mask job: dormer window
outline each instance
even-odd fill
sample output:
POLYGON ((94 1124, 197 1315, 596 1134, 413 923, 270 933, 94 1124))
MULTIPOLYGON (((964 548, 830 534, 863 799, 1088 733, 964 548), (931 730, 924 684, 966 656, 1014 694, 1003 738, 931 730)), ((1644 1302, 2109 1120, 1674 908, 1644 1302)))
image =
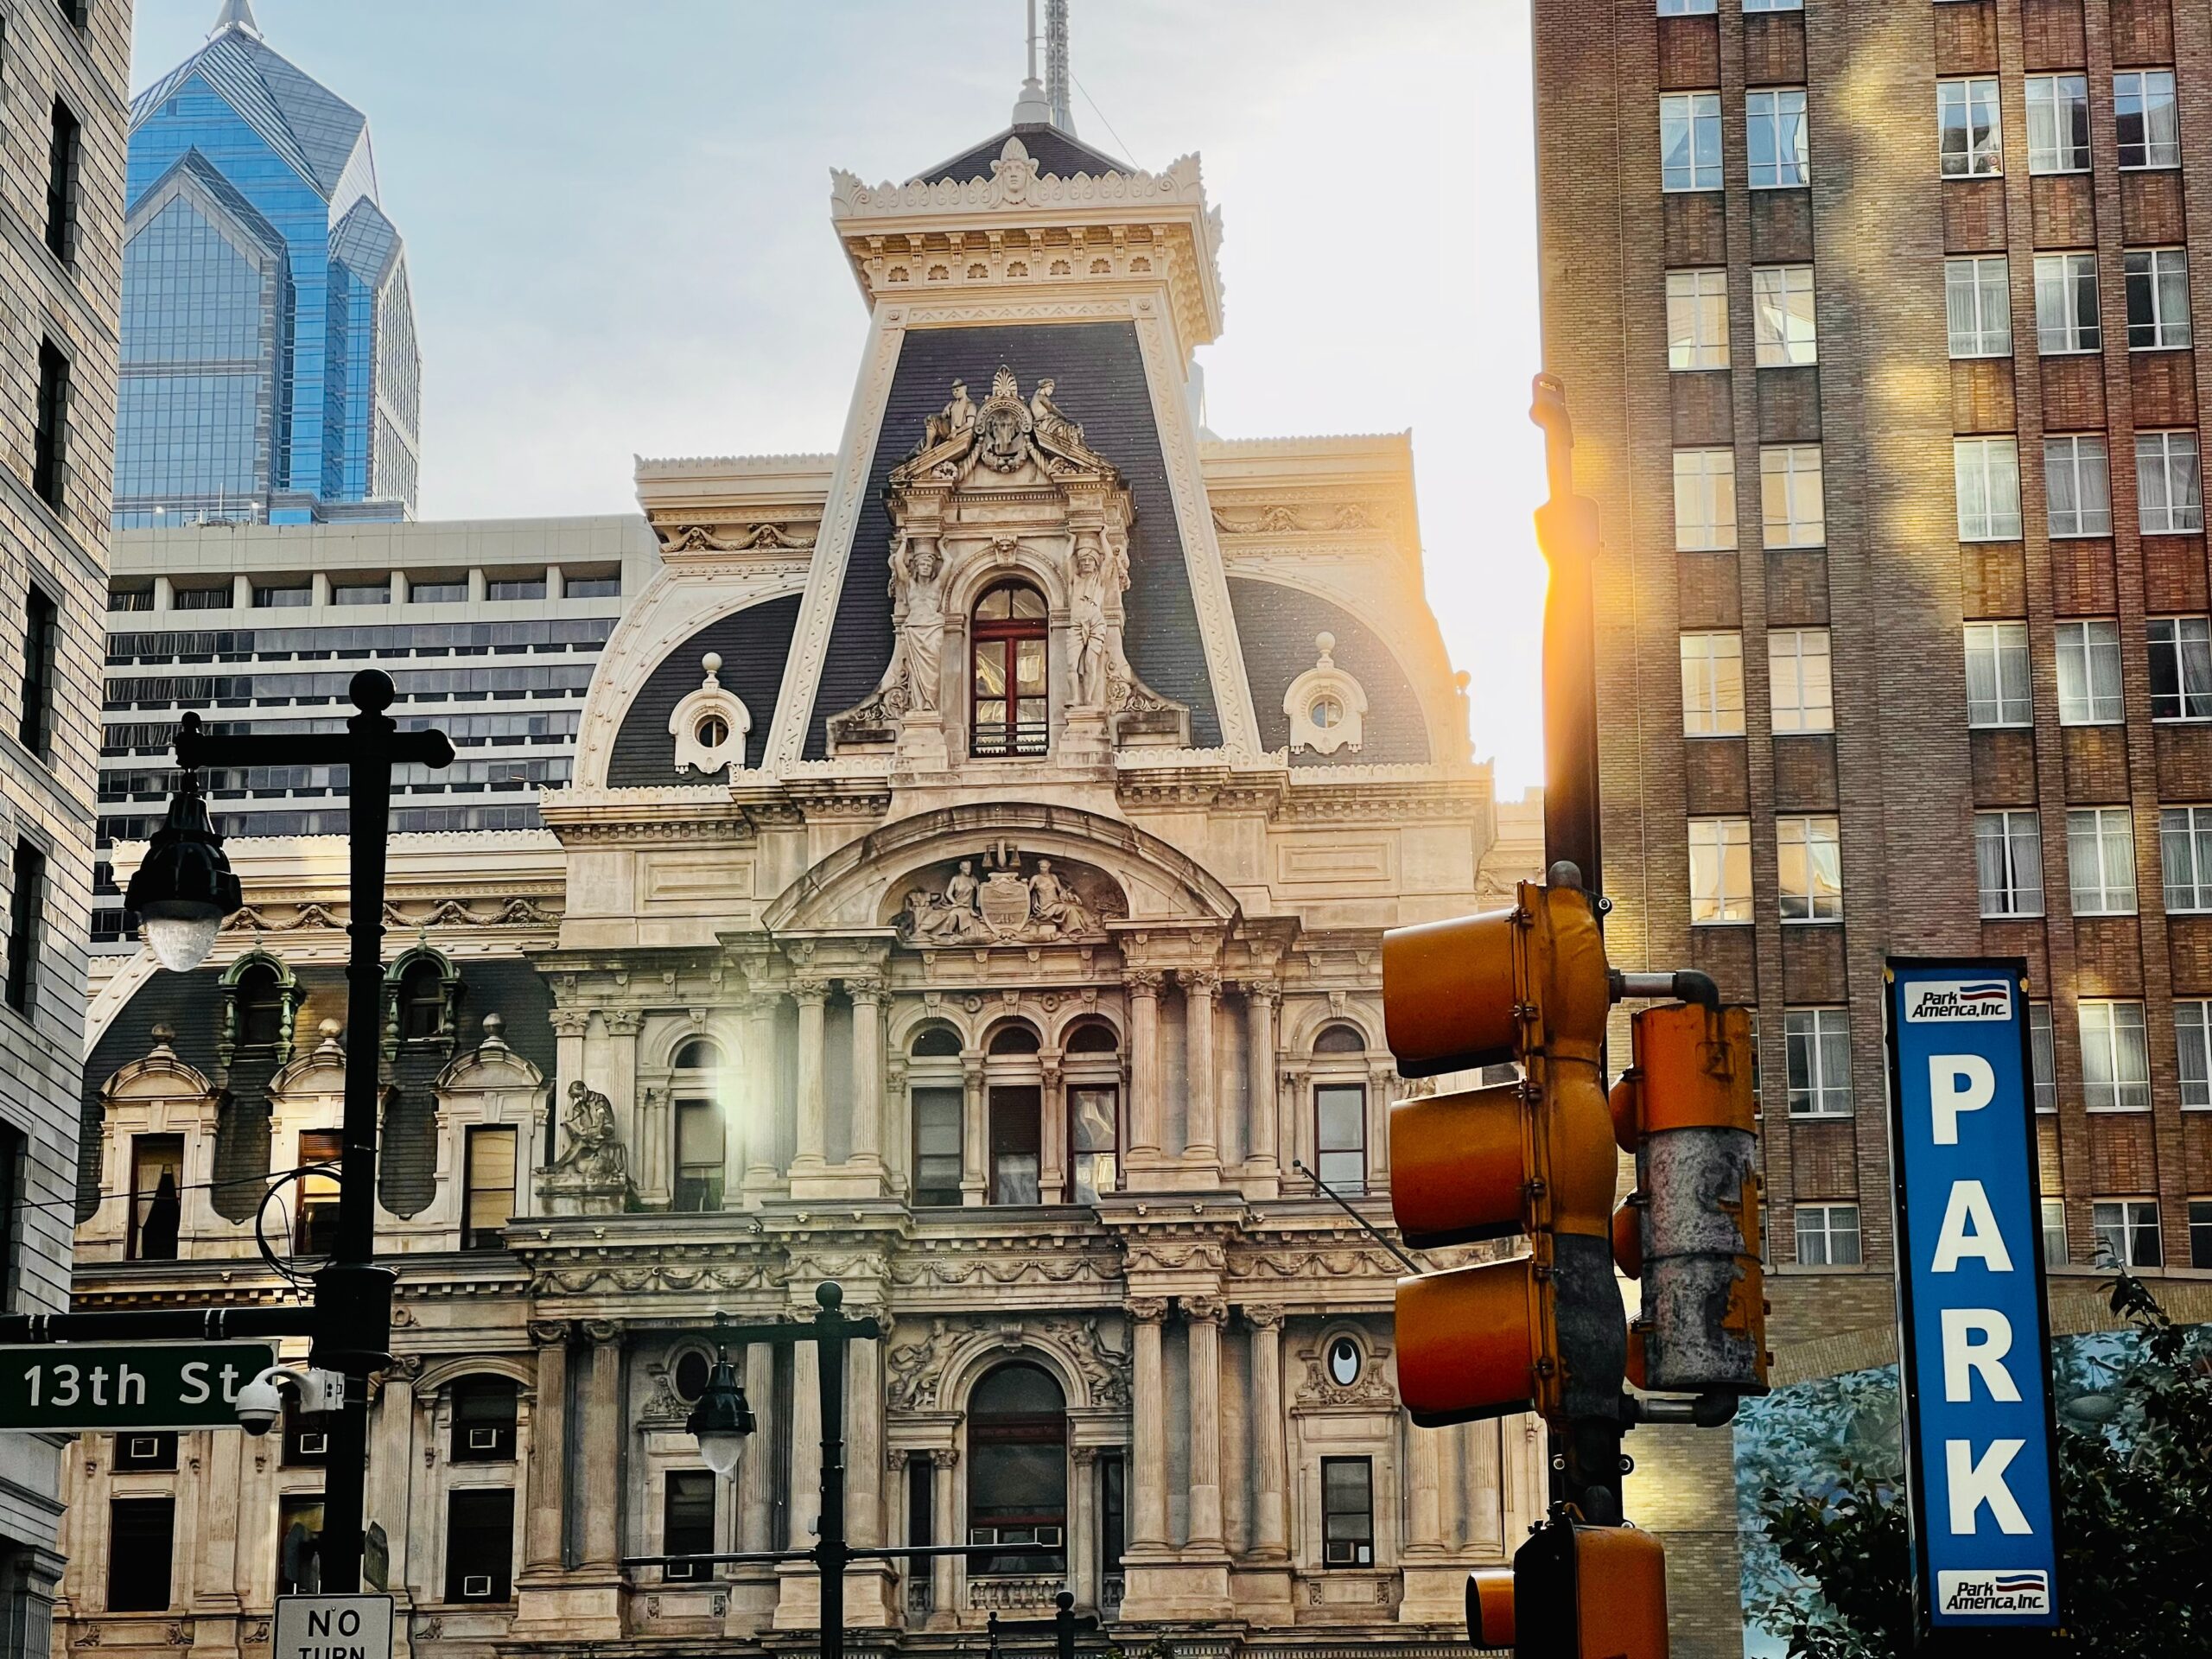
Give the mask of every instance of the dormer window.
POLYGON ((1333 634, 1324 631, 1316 636, 1316 665, 1299 676, 1287 690, 1283 707, 1290 720, 1290 747, 1329 755, 1341 749, 1357 750, 1362 747, 1366 696, 1359 682, 1336 664, 1333 653, 1336 641, 1333 634))
POLYGON ((410 964, 403 979, 400 994, 400 1034, 403 1041, 416 1042, 435 1040, 442 1034, 445 1001, 444 976, 437 962, 425 957, 410 964))
POLYGON ((1044 754, 1048 747, 1048 613, 1044 596, 1027 583, 1009 581, 988 589, 976 607, 971 631, 971 753, 980 757, 1044 754))
POLYGON ((257 963, 246 968, 238 976, 235 989, 238 1026, 238 1046, 241 1050, 275 1049, 283 1036, 284 998, 276 968, 265 963, 257 963))

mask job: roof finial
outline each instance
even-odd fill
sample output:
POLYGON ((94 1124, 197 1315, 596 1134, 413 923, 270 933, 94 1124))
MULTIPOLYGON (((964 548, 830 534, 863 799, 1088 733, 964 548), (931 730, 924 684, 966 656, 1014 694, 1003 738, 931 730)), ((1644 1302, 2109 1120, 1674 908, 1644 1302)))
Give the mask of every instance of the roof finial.
POLYGON ((1052 111, 1043 87, 1037 76, 1036 0, 1027 0, 1027 73, 1012 116, 1012 124, 1016 126, 1050 124, 1052 111))
POLYGON ((251 8, 251 0, 224 0, 220 13, 208 37, 211 41, 233 29, 258 41, 262 36, 251 8))
POLYGON ((1052 125, 1071 137, 1075 132, 1070 98, 1070 73, 1068 0, 1047 0, 1046 90, 1052 125))

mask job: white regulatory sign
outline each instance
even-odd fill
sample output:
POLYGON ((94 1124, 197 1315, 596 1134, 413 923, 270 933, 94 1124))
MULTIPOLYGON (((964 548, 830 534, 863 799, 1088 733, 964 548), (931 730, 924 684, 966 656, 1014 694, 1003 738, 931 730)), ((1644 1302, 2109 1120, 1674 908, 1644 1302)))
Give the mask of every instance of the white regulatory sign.
POLYGON ((393 1599, 389 1594, 294 1595, 276 1599, 270 1659, 391 1659, 393 1599))

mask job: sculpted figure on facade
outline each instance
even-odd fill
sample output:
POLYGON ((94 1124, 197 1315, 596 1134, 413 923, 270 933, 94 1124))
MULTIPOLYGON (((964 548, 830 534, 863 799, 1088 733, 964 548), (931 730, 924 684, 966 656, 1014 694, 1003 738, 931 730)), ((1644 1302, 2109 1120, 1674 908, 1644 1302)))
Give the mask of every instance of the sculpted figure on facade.
POLYGON ((620 1140, 614 1111, 610 1098, 578 1080, 569 1084, 569 1104, 562 1122, 568 1141, 559 1156, 540 1173, 537 1185, 550 1211, 556 1214, 617 1214, 626 1207, 629 1185, 626 1152, 620 1140))
POLYGON ((965 381, 957 380, 953 383, 951 398, 939 413, 925 417, 924 435, 914 454, 918 454, 969 432, 974 426, 976 416, 976 406, 969 398, 965 381))
POLYGON ((961 860, 940 892, 921 885, 908 887, 893 924, 903 943, 918 946, 1048 943, 1098 935, 1102 926, 1102 912, 1046 858, 1039 858, 1033 873, 1024 875, 1021 855, 1001 847, 985 855, 986 876, 978 879, 973 859, 961 860))

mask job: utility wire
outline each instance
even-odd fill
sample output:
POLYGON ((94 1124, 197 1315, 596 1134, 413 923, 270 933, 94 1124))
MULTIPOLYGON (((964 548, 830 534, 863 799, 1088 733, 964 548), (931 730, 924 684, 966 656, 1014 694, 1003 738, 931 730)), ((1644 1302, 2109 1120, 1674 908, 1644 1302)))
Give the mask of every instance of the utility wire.
MULTIPOLYGON (((319 1173, 340 1174, 340 1166, 334 1163, 315 1163, 284 1171, 272 1171, 265 1175, 207 1182, 175 1184, 173 1190, 180 1194, 188 1191, 214 1191, 238 1187, 258 1187, 294 1176, 319 1173)), ((74 1208, 83 1201, 81 1197, 73 1196, 67 1198, 41 1201, 20 1201, 12 1206, 17 1210, 74 1208)), ((115 1199, 127 1199, 136 1196, 149 1198, 155 1195, 104 1192, 94 1195, 95 1206, 115 1199)))
POLYGON ((1079 80, 1074 77, 1071 69, 1071 78, 1087 103, 1107 129, 1125 156, 1131 156, 1129 146, 1122 139, 1109 119, 1079 80))

